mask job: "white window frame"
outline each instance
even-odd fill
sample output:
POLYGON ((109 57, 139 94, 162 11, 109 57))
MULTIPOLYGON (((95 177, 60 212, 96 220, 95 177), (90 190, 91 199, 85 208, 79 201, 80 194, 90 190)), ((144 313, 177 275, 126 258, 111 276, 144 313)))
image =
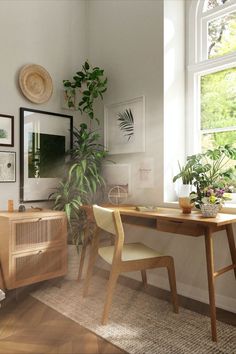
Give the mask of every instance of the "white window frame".
POLYGON ((212 73, 231 68, 236 67, 236 52, 231 53, 223 56, 211 59, 207 59, 207 25, 208 21, 226 14, 229 12, 236 11, 236 0, 230 2, 205 12, 203 10, 205 0, 192 0, 189 11, 188 26, 188 34, 189 32, 187 50, 188 54, 187 59, 187 105, 186 109, 187 113, 186 122, 186 156, 201 152, 201 134, 202 134, 200 125, 201 121, 200 113, 200 82, 201 76, 212 73))

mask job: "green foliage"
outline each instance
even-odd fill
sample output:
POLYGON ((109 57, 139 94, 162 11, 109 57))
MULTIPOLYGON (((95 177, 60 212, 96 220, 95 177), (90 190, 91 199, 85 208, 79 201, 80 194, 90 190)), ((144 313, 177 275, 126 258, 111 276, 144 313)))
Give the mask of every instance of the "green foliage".
POLYGON ((103 95, 107 88, 107 78, 104 78, 104 71, 98 67, 91 68, 87 60, 82 66, 82 70, 77 72, 73 78, 73 81, 67 80, 63 80, 63 83, 66 95, 67 103, 69 108, 74 107, 72 108, 78 109, 81 113, 85 112, 91 120, 95 119, 99 124, 99 120, 94 116, 94 101, 99 97, 103 100, 103 95), (81 94, 81 98, 76 108, 75 105, 75 98, 76 88, 79 88, 81 94))
POLYGON ((173 182, 176 182, 180 177, 182 180, 183 184, 187 185, 188 184, 193 184, 194 172, 193 168, 194 162, 193 160, 188 160, 184 166, 181 166, 178 160, 179 170, 180 172, 173 178, 173 182))
POLYGON ((134 133, 134 120, 133 115, 131 109, 126 109, 124 112, 120 113, 118 113, 118 121, 120 121, 119 126, 120 129, 125 133, 124 136, 127 136, 128 142, 134 133))
POLYGON ((226 180, 235 176, 236 168, 236 148, 229 145, 221 146, 214 149, 208 149, 205 153, 201 153, 193 155, 187 157, 187 161, 185 166, 180 167, 180 173, 174 177, 173 182, 180 178, 182 178, 184 184, 188 184, 193 183, 197 190, 201 190, 209 186, 216 187, 225 183, 226 180))
POLYGON ((218 198, 227 200, 227 196, 219 196, 223 189, 228 189, 229 185, 233 185, 229 182, 236 179, 236 148, 229 145, 224 146, 220 146, 214 149, 209 149, 204 153, 195 154, 187 157, 186 165, 182 167, 179 165, 180 169, 180 173, 173 178, 173 182, 174 182, 181 177, 184 184, 192 184, 196 187, 196 192, 193 192, 191 198, 195 203, 195 207, 200 207, 201 202, 205 197, 209 197, 210 195, 214 195, 218 198), (214 192, 209 194, 209 190, 214 192))
POLYGON ((54 209, 65 211, 69 222, 70 232, 74 244, 80 243, 85 221, 85 216, 81 206, 84 204, 91 204, 98 201, 96 200, 99 196, 99 191, 103 189, 105 183, 101 174, 102 161, 106 157, 107 153, 99 142, 100 135, 93 131, 89 130, 86 124, 81 124, 79 129, 74 128, 73 132, 74 140, 73 148, 69 152, 70 158, 65 167, 65 174, 63 179, 54 193, 49 196, 54 199, 54 209))
POLYGON ((209 41, 208 56, 209 58, 213 58, 225 55, 230 53, 236 50, 235 35, 236 37, 236 15, 235 11, 230 13, 225 15, 226 16, 219 17, 209 22, 208 29, 208 37, 209 41))
POLYGON ((201 79, 201 129, 221 128, 229 126, 236 126, 236 71, 235 67, 230 69, 224 70, 214 73, 202 76, 201 79))
MULTIPOLYGON (((236 126, 236 68, 225 69, 217 72, 205 75, 201 77, 201 129, 209 129, 231 127, 236 126)), ((208 22, 208 58, 212 59, 218 57, 223 56, 236 51, 236 43, 235 39, 236 35, 236 11, 227 13, 223 16, 219 16, 208 22)), ((224 132, 217 132, 207 133, 202 136, 202 144, 203 150, 211 148, 215 148, 220 145, 231 144, 236 146, 235 133, 233 130, 224 132)), ((208 10, 215 8, 224 4, 231 0, 208 0, 207 5, 208 10)))

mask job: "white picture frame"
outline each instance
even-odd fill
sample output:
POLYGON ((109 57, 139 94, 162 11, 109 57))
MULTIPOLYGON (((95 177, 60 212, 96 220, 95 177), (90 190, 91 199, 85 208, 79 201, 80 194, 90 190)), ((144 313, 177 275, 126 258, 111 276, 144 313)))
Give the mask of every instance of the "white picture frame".
POLYGON ((7 151, 0 151, 0 183, 3 183, 16 182, 16 154, 15 152, 7 151))
POLYGON ((142 96, 125 101, 104 106, 104 144, 109 155, 117 154, 145 152, 145 99, 143 95, 142 96))

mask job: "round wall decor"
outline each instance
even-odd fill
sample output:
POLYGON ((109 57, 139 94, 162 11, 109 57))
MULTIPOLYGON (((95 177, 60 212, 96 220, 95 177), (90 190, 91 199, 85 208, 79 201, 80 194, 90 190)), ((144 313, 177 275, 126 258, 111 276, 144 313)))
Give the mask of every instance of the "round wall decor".
POLYGON ((49 100, 52 94, 53 90, 53 86, 51 77, 49 73, 42 66, 34 64, 28 64, 23 67, 20 71, 19 78, 19 84, 22 91, 25 97, 32 102, 37 103, 43 103, 49 100))

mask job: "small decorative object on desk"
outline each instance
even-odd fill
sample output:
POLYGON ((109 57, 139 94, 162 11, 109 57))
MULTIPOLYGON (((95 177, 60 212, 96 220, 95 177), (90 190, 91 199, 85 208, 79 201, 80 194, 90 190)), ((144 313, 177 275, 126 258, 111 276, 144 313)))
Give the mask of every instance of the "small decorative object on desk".
POLYGON ((24 205, 22 204, 20 204, 18 208, 18 212, 25 212, 26 209, 24 205))
POLYGON ((157 212, 158 210, 159 209, 155 206, 136 206, 136 210, 143 212, 157 212))
POLYGON ((205 217, 212 218, 216 217, 221 207, 221 205, 219 204, 202 204, 200 207, 202 214, 205 217))
POLYGON ((8 212, 13 212, 14 210, 14 201, 12 200, 8 200, 8 212))
POLYGON ((190 199, 194 202, 196 207, 200 209, 201 209, 202 215, 205 217, 216 217, 219 211, 224 203, 225 200, 230 200, 230 194, 225 192, 223 188, 207 187, 202 190, 198 190, 197 194, 194 192, 190 194, 190 199))
POLYGON ((111 188, 108 193, 108 198, 110 203, 114 205, 118 205, 123 203, 127 200, 128 196, 128 193, 126 189, 118 185, 111 188))

